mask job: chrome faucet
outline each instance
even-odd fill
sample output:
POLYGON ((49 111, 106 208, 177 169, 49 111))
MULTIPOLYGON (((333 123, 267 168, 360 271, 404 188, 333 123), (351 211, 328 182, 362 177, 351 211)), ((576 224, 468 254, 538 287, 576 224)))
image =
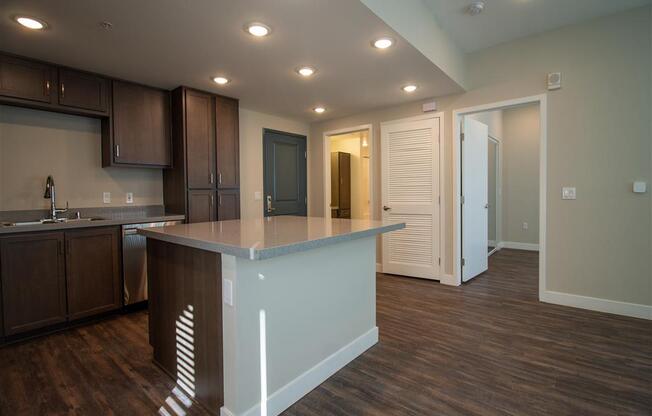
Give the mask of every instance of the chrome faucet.
POLYGON ((50 215, 52 220, 57 221, 57 214, 64 213, 68 211, 68 202, 66 202, 66 208, 64 209, 56 208, 55 184, 53 178, 50 174, 47 178, 45 191, 44 198, 50 198, 50 215))

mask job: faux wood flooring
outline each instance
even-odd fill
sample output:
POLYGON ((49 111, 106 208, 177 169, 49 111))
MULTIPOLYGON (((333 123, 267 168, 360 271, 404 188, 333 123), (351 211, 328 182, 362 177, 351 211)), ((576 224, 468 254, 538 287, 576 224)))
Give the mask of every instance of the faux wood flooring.
MULTIPOLYGON (((380 343, 340 371, 285 412, 287 416, 312 415, 650 415, 652 411, 652 324, 647 321, 539 303, 537 299, 537 254, 528 252, 503 250, 490 257, 490 271, 461 287, 450 287, 427 281, 384 275, 378 275, 378 325, 380 329, 380 343)), ((0 349, 0 415, 156 415, 162 406, 172 416, 176 405, 188 415, 205 415, 203 411, 194 405, 187 409, 173 392, 173 382, 151 363, 151 350, 147 341, 147 314, 136 313, 0 349)))

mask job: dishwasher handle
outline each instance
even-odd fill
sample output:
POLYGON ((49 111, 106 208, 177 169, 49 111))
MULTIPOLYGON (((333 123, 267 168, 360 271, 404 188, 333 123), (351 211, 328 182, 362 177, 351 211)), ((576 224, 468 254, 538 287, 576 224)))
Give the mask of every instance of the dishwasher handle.
POLYGON ((123 231, 124 235, 131 235, 138 234, 138 229, 134 228, 130 228, 132 229, 124 229, 123 231))

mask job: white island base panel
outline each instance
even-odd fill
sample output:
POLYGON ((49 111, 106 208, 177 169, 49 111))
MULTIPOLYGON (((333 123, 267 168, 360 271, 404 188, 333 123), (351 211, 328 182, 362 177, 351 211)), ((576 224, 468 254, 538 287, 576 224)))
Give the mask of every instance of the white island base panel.
POLYGON ((376 325, 376 284, 375 269, 376 237, 372 236, 263 260, 251 260, 222 254, 223 296, 224 405, 220 410, 222 416, 239 416, 278 415, 351 361, 378 342, 378 329, 376 325), (232 299, 228 299, 228 285, 231 285, 232 299))

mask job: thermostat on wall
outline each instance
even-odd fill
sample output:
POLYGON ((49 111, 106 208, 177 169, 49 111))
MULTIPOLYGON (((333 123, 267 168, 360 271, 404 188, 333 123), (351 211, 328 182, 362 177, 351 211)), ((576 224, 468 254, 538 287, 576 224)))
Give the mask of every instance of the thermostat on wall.
POLYGON ((549 73, 547 76, 547 86, 548 90, 553 90, 560 89, 561 87, 561 72, 552 72, 554 73, 549 73))
POLYGON ((641 181, 637 181, 633 183, 633 192, 636 193, 645 193, 646 191, 646 182, 641 181))

